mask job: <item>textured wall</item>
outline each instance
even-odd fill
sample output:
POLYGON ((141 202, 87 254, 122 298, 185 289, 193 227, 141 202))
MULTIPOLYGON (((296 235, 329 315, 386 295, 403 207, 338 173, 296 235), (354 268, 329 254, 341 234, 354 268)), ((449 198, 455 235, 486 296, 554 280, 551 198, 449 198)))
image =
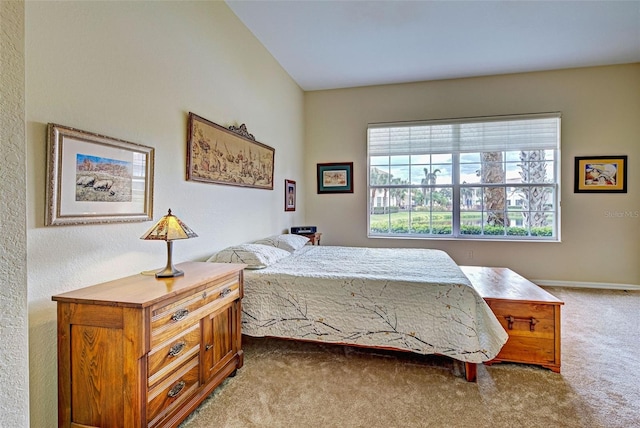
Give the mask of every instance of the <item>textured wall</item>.
POLYGON ((31 424, 39 428, 55 426, 57 407, 55 340, 55 307, 51 295, 163 266, 166 261, 166 245, 138 239, 153 223, 147 222, 45 227, 46 125, 51 122, 155 147, 154 219, 159 219, 169 208, 198 234, 198 238, 176 242, 173 249, 174 262, 204 259, 223 247, 271 235, 303 221, 304 208, 302 203, 295 212, 284 212, 284 179, 303 181, 303 92, 222 1, 85 2, 26 2, 25 7, 28 212, 27 223, 28 251, 31 424), (187 120, 189 110, 223 126, 245 124, 258 141, 276 148, 274 191, 185 181, 187 120))
POLYGON ((0 410, 2 427, 29 427, 27 309, 26 230, 26 175, 24 73, 24 3, 20 1, 0 1, 0 8, 0 110, 0 276, 2 280, 0 286, 0 341, 3 345, 0 355, 0 410))

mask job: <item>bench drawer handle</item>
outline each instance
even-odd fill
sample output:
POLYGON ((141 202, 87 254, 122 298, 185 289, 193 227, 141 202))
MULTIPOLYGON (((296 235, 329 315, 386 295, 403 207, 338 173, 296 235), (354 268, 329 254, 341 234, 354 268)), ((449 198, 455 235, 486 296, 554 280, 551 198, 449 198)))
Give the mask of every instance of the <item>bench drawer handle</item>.
POLYGON ((530 331, 535 331, 535 326, 539 321, 533 317, 527 318, 519 318, 511 316, 504 316, 507 321, 509 330, 512 330, 514 322, 526 322, 530 324, 530 331))
POLYGON ((229 288, 224 288, 220 293, 220 297, 225 297, 233 291, 229 288))

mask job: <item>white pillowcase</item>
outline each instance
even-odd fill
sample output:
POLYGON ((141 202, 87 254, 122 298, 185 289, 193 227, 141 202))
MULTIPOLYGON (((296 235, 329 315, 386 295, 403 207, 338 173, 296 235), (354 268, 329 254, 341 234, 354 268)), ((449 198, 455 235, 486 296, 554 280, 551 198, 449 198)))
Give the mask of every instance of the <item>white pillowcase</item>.
POLYGON ((290 256, 289 252, 272 246, 262 245, 254 243, 232 246, 224 249, 210 257, 206 262, 227 263, 242 263, 247 265, 247 269, 259 269, 264 268, 280 260, 285 257, 290 256))
POLYGON ((295 234, 283 234, 281 235, 276 235, 266 238, 258 240, 253 242, 255 244, 267 245, 288 251, 289 252, 293 252, 301 248, 306 245, 309 240, 307 237, 295 234))

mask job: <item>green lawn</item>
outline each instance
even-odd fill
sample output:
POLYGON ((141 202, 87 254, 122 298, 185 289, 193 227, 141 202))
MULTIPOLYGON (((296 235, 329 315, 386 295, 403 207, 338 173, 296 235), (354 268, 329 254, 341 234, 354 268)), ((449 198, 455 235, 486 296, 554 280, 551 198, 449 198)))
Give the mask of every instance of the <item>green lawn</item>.
MULTIPOLYGON (((452 212, 398 211, 385 214, 374 214, 370 216, 370 228, 372 233, 418 234, 452 235, 452 212)), ((477 211, 469 212, 462 211, 461 216, 461 234, 472 235, 492 235, 533 236, 552 236, 552 227, 536 228, 529 231, 522 227, 514 226, 522 223, 522 214, 518 211, 509 211, 509 217, 513 226, 509 227, 483 225, 482 212, 477 211)))

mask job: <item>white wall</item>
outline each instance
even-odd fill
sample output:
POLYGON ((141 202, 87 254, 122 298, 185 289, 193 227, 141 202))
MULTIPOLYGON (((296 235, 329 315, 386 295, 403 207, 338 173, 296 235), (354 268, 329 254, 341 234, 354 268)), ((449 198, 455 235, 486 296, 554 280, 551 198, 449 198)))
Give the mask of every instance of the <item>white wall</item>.
POLYGON ((0 276, 2 280, 0 286, 0 342, 3 350, 0 354, 0 413, 2 417, 0 426, 13 427, 27 427, 29 422, 28 403, 28 360, 27 287, 27 247, 25 219, 27 206, 26 197, 25 109, 24 90, 24 2, 2 2, 0 4, 0 27, 2 34, 0 41, 0 227, 0 276))
POLYGON ((40 428, 56 426, 57 404, 55 306, 50 297, 54 294, 164 266, 167 246, 138 239, 153 223, 143 223, 45 227, 46 124, 52 122, 156 148, 154 220, 160 218, 169 208, 200 236, 194 239, 174 243, 174 262, 201 260, 225 246, 271 235, 304 221, 304 199, 298 198, 297 212, 284 212, 284 179, 293 179, 303 186, 303 92, 223 2, 178 1, 174 2, 26 2, 26 70, 28 254, 31 426, 40 428), (223 126, 245 124, 258 141, 275 148, 275 189, 267 190, 189 182, 185 181, 187 118, 189 110, 223 126))
POLYGON ((319 226, 324 244, 366 246, 400 246, 438 248, 448 251, 459 264, 509 267, 530 278, 546 281, 640 285, 640 264, 638 258, 640 241, 640 178, 637 167, 640 161, 640 64, 497 76, 312 92, 305 93, 306 195, 307 223, 319 226), (367 239, 366 135, 367 123, 544 112, 562 112, 562 243, 466 242, 426 240, 367 239), (628 194, 573 194, 574 157, 586 155, 628 155, 628 194), (316 194, 316 163, 354 161, 354 194, 316 194), (468 251, 473 251, 473 259, 468 258, 468 251))

